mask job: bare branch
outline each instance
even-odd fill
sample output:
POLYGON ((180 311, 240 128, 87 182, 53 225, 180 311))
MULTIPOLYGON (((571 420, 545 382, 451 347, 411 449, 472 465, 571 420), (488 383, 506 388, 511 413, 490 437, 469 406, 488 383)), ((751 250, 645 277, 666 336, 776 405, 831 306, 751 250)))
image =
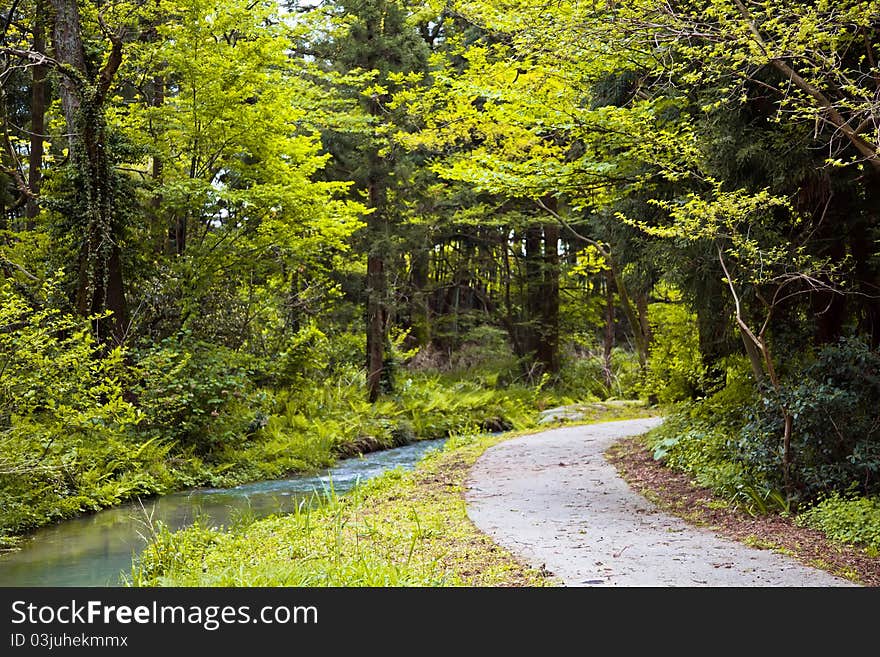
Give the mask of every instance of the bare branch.
POLYGON ((575 237, 596 248, 606 259, 610 260, 611 254, 606 246, 581 234, 577 231, 557 212, 548 206, 540 199, 533 199, 536 205, 558 220, 564 227, 572 233, 575 237))
POLYGON ((0 255, 0 266, 4 269, 12 268, 17 270, 27 278, 32 281, 39 281, 38 277, 28 271, 18 264, 10 260, 1 254, 0 255))

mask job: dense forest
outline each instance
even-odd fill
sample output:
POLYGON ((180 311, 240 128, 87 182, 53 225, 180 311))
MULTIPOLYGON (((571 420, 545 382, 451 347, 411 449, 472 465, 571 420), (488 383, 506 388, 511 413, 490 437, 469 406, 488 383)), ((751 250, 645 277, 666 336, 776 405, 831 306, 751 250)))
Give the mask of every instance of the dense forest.
POLYGON ((0 23, 0 535, 6 543, 39 525, 136 498, 201 485, 224 486, 324 466, 338 457, 427 438, 528 426, 538 410, 565 403, 635 398, 663 409, 668 419, 650 439, 655 457, 755 512, 796 512, 851 541, 880 545, 880 6, 873 1, 643 0, 610 1, 410 0, 5 0, 0 23))

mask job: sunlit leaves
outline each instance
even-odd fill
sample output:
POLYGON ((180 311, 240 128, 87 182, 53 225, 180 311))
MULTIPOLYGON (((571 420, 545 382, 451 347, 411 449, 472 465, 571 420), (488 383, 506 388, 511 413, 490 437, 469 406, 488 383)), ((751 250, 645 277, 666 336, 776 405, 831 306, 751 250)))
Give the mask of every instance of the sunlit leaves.
POLYGON ((312 179, 328 160, 320 151, 319 139, 307 122, 308 107, 302 102, 319 97, 319 91, 303 78, 289 54, 290 35, 274 3, 217 3, 212 0, 189 0, 157 4, 157 38, 139 46, 131 62, 165 86, 163 103, 138 103, 128 111, 127 126, 134 136, 149 139, 155 157, 162 162, 162 174, 156 192, 173 211, 193 214, 194 218, 237 229, 265 218, 258 232, 279 244, 303 246, 293 239, 305 233, 321 233, 326 241, 342 246, 346 235, 357 226, 357 209, 332 200, 347 188, 344 184, 315 183, 312 179))

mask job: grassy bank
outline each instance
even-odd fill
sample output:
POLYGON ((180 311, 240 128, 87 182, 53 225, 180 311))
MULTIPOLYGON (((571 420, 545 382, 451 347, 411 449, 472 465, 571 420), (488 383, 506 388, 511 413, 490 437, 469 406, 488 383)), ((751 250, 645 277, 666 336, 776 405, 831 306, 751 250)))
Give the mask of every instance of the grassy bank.
POLYGON ((149 417, 109 418, 80 427, 31 425, 32 431, 20 424, 15 434, 0 442, 0 485, 0 546, 15 546, 16 537, 44 524, 113 506, 135 498, 155 496, 197 486, 225 487, 251 481, 281 477, 293 472, 308 472, 330 465, 338 458, 457 433, 524 429, 534 425, 538 410, 570 400, 551 391, 525 386, 494 387, 481 383, 416 373, 400 383, 398 391, 374 404, 368 404, 359 371, 347 376, 338 376, 312 388, 253 392, 238 399, 232 394, 214 409, 192 405, 187 413, 204 409, 199 441, 183 435, 179 424, 151 422, 149 417))
MULTIPOLYGON (((318 507, 304 506, 299 513, 256 521, 224 530, 197 526, 174 533, 157 526, 153 541, 134 568, 131 583, 137 586, 546 586, 556 583, 520 562, 476 529, 467 517, 463 493, 468 469, 488 447, 534 429, 501 435, 455 436, 441 450, 426 457, 415 470, 407 473, 397 470, 364 484, 345 496, 328 495, 318 507)), ((649 413, 647 409, 629 406, 607 407, 597 403, 592 420, 624 419, 649 413)))
POLYGON ((475 438, 452 438, 446 449, 429 455, 414 472, 406 473, 399 469, 365 483, 343 497, 328 493, 317 507, 303 505, 298 513, 265 519, 225 531, 197 525, 174 534, 161 527, 133 570, 132 583, 136 586, 492 586, 542 586, 552 583, 493 543, 470 523, 466 514, 463 493, 468 468, 486 448, 504 439, 500 435, 475 438))

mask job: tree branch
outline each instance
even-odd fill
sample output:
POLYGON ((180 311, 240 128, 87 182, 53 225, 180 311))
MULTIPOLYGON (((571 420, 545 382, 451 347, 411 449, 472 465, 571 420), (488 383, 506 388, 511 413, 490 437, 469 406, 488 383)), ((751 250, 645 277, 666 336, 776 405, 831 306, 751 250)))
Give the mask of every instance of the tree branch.
POLYGON ((122 62, 122 52, 123 40, 121 34, 114 35, 107 33, 112 45, 111 51, 105 64, 98 76, 98 95, 97 100, 99 104, 102 104, 117 72, 122 62))
MULTIPOLYGON (((771 57, 768 62, 782 73, 799 89, 813 98, 827 113, 829 122, 838 128, 875 169, 880 170, 880 157, 878 157, 878 147, 860 136, 849 124, 834 106, 830 99, 821 91, 805 79, 787 63, 779 57, 771 57)), ((752 18, 748 10, 743 4, 741 0, 733 0, 762 51, 768 55, 767 44, 752 18)))

